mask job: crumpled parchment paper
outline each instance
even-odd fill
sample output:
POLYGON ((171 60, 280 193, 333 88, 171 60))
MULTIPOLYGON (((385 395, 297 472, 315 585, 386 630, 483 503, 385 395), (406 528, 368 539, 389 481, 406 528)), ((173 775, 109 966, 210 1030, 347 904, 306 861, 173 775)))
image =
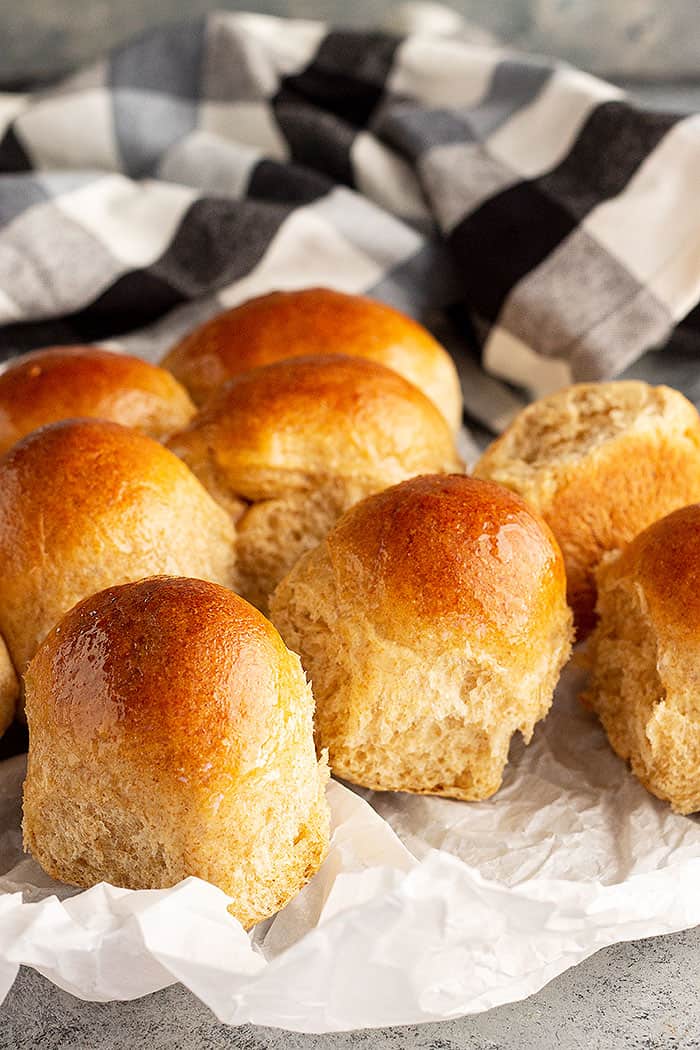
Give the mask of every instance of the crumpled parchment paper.
POLYGON ((571 666, 564 674, 551 714, 537 729, 529 748, 515 740, 502 790, 490 801, 474 804, 403 794, 356 792, 335 782, 328 787, 334 827, 331 850, 318 875, 283 911, 248 934, 226 912, 227 897, 218 889, 193 877, 166 891, 129 891, 102 884, 82 893, 53 882, 21 850, 19 826, 24 758, 0 762, 0 997, 8 992, 20 964, 31 965, 68 992, 88 1000, 131 999, 180 980, 230 1025, 248 1022, 314 1032, 436 1020, 479 1011, 532 994, 559 973, 611 942, 676 931, 700 923, 700 823, 677 815, 642 789, 608 746, 596 721, 577 701, 581 673, 571 666))

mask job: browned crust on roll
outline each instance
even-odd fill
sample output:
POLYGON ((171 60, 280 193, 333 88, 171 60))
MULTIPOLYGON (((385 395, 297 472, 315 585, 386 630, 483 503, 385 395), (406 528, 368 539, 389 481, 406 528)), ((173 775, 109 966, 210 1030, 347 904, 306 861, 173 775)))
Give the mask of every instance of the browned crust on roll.
POLYGON ((338 576, 338 586, 345 594, 365 595, 365 606, 369 620, 398 640, 411 640, 418 623, 448 623, 481 637, 496 636, 505 643, 524 643, 533 627, 533 612, 541 621, 550 618, 553 600, 559 604, 565 577, 560 549, 545 522, 519 497, 499 485, 461 475, 418 477, 381 492, 352 508, 328 537, 328 554, 338 576))
POLYGON ((325 288, 309 288, 293 291, 278 291, 254 298, 209 320, 184 337, 161 361, 187 388, 197 404, 201 404, 228 380, 243 371, 289 357, 336 353, 367 358, 394 369, 423 390, 444 414, 453 429, 461 424, 462 401, 460 386, 455 367, 449 355, 423 326, 391 307, 363 296, 351 295, 325 288))
POLYGON ((218 476, 230 496, 253 500, 277 495, 291 489, 307 489, 320 479, 331 477, 375 478, 387 485, 412 474, 438 469, 453 470, 460 465, 449 429, 440 413, 423 393, 392 370, 374 362, 341 355, 320 355, 281 361, 240 374, 204 406, 186 429, 170 438, 169 447, 188 462, 194 471, 218 476))
POLYGON ((14 361, 0 375, 0 454, 38 427, 69 418, 88 417, 105 419, 135 428, 158 440, 186 424, 194 413, 194 406, 187 392, 168 371, 131 356, 88 346, 49 347, 29 353, 14 361))
POLYGON ((4 565, 0 585, 0 627, 18 672, 22 673, 42 638, 64 612, 82 598, 109 585, 162 572, 186 574, 229 584, 234 580, 234 530, 226 513, 214 502, 183 462, 160 444, 134 430, 110 422, 94 420, 73 420, 52 424, 30 434, 0 459, 0 564, 4 565))

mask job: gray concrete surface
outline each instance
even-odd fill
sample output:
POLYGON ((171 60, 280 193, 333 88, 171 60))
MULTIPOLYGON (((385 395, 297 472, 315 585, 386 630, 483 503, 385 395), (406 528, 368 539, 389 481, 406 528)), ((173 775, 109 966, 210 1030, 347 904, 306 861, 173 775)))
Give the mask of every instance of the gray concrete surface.
POLYGON ((232 1029, 219 1024, 201 1003, 177 986, 132 1003, 86 1004, 68 996, 31 971, 22 972, 0 1016, 0 1050, 130 1050, 147 1046, 151 1050, 229 1050, 462 1050, 665 1050, 700 1048, 700 929, 664 938, 612 946, 556 979, 538 994, 525 1001, 475 1016, 444 1023, 327 1035, 306 1035, 250 1026, 232 1029))

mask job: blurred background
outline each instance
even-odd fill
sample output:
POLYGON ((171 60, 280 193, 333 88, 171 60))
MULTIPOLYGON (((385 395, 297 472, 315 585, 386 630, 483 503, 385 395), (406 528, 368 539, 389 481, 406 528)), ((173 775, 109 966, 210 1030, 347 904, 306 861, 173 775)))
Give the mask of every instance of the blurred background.
POLYGON ((656 105, 700 110, 700 0, 452 0, 448 6, 425 3, 401 4, 391 0, 186 0, 47 0, 0 0, 0 87, 19 88, 56 77, 147 28, 195 17, 212 9, 249 10, 301 18, 320 19, 344 26, 378 26, 399 32, 431 15, 435 25, 435 6, 447 32, 458 19, 465 19, 475 37, 491 38, 523 50, 553 54, 632 89, 640 97, 656 105))

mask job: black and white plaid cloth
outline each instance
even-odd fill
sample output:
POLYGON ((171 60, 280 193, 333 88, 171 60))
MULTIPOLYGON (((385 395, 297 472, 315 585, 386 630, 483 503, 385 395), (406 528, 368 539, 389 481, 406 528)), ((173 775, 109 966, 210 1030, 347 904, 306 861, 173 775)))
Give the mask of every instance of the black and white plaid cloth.
POLYGON ((322 25, 247 14, 215 14, 191 24, 158 29, 46 91, 0 97, 0 359, 43 344, 100 341, 156 360, 181 333, 212 313, 270 289, 322 284, 378 297, 422 319, 451 347, 462 371, 468 414, 495 430, 521 403, 520 389, 534 396, 572 381, 617 376, 649 349, 671 343, 687 369, 700 340, 700 117, 644 111, 618 89, 565 65, 426 33, 399 38, 380 33, 333 31, 322 25))

